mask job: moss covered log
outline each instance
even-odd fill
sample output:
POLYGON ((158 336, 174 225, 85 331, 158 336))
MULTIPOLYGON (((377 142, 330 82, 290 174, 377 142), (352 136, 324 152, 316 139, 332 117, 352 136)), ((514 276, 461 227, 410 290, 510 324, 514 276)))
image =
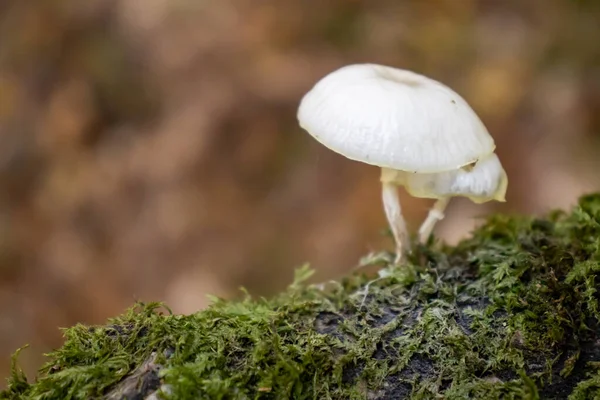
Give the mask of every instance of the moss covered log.
POLYGON ((416 249, 407 265, 392 268, 389 253, 368 256, 364 264, 374 264, 379 276, 368 277, 364 269, 342 281, 324 286, 304 284, 311 272, 306 268, 298 270, 295 283, 274 299, 217 300, 207 309, 189 316, 172 315, 159 304, 139 305, 104 326, 75 326, 65 330, 65 345, 48 355, 48 361, 35 380, 28 381, 15 362, 7 389, 0 394, 1 399, 400 399, 589 399, 600 398, 600 317, 598 285, 600 270, 600 194, 584 196, 570 213, 554 212, 544 218, 493 216, 468 239, 453 248, 434 242, 416 249))

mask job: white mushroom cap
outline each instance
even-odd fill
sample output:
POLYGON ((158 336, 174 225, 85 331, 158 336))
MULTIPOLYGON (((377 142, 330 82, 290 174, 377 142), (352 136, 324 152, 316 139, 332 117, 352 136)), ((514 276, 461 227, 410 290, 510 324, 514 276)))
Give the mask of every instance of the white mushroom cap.
POLYGON ((472 168, 463 168, 451 171, 427 174, 412 173, 388 169, 382 170, 381 180, 403 186, 414 197, 439 199, 448 197, 461 196, 467 197, 477 204, 493 200, 504 202, 508 181, 507 176, 496 154, 493 154, 481 160, 472 168))
POLYGON ((423 173, 431 173, 452 170, 471 164, 490 155, 495 149, 494 141, 481 121, 462 97, 446 86, 434 80, 409 71, 372 64, 358 64, 340 68, 321 79, 302 99, 298 112, 298 119, 301 126, 326 147, 351 159, 386 168, 423 173))

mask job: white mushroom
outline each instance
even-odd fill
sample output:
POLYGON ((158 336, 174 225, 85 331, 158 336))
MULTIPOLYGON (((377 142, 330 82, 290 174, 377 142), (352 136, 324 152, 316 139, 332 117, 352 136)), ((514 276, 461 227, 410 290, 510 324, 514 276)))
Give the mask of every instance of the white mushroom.
POLYGON ((506 174, 496 154, 492 154, 476 163, 476 165, 439 173, 414 173, 383 168, 380 181, 405 187, 408 193, 414 197, 438 199, 419 231, 419 241, 426 241, 430 235, 437 221, 444 217, 443 212, 451 197, 464 196, 476 203, 482 203, 493 200, 504 202, 508 181, 506 174))
POLYGON ((396 242, 397 260, 400 261, 409 247, 408 236, 397 193, 397 186, 404 186, 412 196, 438 199, 420 230, 420 240, 426 240, 436 223, 441 218, 450 198, 456 196, 467 196, 477 203, 492 200, 504 201, 507 182, 506 175, 494 151, 495 143, 480 119, 462 97, 443 84, 414 72, 373 64, 358 64, 340 68, 321 79, 303 98, 298 110, 299 124, 322 144, 350 159, 381 167, 382 195, 385 213, 396 242))

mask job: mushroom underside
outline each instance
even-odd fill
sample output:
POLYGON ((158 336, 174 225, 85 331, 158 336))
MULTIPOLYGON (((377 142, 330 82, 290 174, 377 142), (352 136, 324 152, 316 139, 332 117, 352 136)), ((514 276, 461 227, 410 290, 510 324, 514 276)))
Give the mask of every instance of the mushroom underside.
POLYGON ((504 201, 507 185, 507 176, 495 153, 478 162, 470 168, 462 168, 436 173, 418 173, 382 168, 381 178, 385 213, 396 242, 397 254, 397 260, 402 260, 404 251, 408 251, 408 235, 406 231, 406 224, 402 215, 397 192, 398 185, 404 187, 411 196, 416 197, 437 199, 418 231, 419 241, 424 242, 429 238, 437 223, 444 218, 444 212, 452 197, 466 197, 477 203, 482 203, 493 200, 504 201))

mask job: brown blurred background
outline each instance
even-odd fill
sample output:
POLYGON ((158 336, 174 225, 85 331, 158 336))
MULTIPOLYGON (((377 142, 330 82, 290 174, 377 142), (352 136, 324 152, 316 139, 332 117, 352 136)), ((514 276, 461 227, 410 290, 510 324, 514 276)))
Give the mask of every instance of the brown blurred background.
MULTIPOLYGON (((600 189, 600 1, 592 0, 129 0, 0 0, 0 377, 6 376, 11 352, 27 342, 33 346, 20 357, 25 370, 32 374, 42 361, 41 353, 61 344, 61 328, 78 322, 100 323, 138 301, 164 300, 178 313, 190 313, 207 305, 206 293, 227 297, 237 296, 240 285, 257 295, 268 295, 290 283, 293 268, 309 261, 319 271, 316 280, 335 278, 349 271, 363 254, 393 244, 382 233, 385 227, 376 168, 349 161, 319 145, 297 126, 295 114, 300 97, 323 75, 348 63, 372 62, 416 70, 450 85, 471 103, 496 139, 500 156, 510 177, 508 203, 476 206, 465 200, 455 200, 437 233, 452 243, 469 232, 480 216, 492 211, 542 213, 551 208, 571 206, 579 194, 600 189)), ((430 202, 401 196, 413 230, 425 215, 430 202)))

